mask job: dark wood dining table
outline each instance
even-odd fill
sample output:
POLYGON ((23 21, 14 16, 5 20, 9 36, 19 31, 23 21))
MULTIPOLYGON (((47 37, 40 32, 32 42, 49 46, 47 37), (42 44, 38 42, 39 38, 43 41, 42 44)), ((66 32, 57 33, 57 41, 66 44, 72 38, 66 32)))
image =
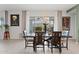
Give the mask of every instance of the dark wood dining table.
MULTIPOLYGON (((26 43, 28 39, 26 38, 34 38, 35 36, 35 34, 33 33, 29 33, 26 35, 22 37, 25 39, 25 49, 27 45, 27 43, 26 43)), ((71 36, 66 36, 62 35, 61 38, 66 38, 66 46, 61 46, 61 48, 67 48, 68 50, 68 39, 73 37, 71 36)), ((52 36, 52 35, 45 34, 45 36, 44 34, 45 38, 48 38, 52 36)), ((44 40, 47 41, 47 39, 44 40)))

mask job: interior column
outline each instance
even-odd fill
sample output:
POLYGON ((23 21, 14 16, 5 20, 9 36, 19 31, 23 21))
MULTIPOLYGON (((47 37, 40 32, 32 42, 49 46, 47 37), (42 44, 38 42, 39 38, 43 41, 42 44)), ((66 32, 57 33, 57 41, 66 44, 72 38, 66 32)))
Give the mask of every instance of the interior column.
POLYGON ((58 25, 58 30, 61 31, 62 29, 62 11, 57 11, 57 15, 58 25))

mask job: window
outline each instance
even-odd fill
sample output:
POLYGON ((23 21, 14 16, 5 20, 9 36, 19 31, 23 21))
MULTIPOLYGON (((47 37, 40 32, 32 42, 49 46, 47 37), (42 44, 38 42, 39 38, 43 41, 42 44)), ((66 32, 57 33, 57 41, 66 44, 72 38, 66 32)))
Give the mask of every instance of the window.
POLYGON ((47 27, 49 27, 50 26, 53 31, 54 21, 54 17, 52 16, 31 16, 29 22, 29 27, 30 33, 33 33, 35 29, 35 27, 42 27, 42 32, 44 29, 44 23, 47 23, 47 27))
POLYGON ((2 27, 3 23, 3 19, 4 18, 0 17, 0 27, 2 27))
POLYGON ((0 21, 0 27, 1 25, 1 19, 0 21))

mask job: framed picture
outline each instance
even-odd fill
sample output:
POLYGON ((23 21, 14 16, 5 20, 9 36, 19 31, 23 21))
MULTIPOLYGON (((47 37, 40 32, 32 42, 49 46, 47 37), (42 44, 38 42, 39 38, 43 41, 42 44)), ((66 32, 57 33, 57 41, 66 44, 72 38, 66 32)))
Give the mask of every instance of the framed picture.
POLYGON ((63 29, 70 29, 70 17, 62 17, 62 25, 63 29))
POLYGON ((19 26, 19 14, 11 14, 10 17, 10 22, 11 26, 19 26))

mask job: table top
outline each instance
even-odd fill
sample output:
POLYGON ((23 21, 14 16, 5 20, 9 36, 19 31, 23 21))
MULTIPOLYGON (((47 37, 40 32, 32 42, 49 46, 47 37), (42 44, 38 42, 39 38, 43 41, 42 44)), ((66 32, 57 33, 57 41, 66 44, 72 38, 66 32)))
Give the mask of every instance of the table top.
MULTIPOLYGON (((35 37, 35 33, 29 33, 26 35, 22 37, 35 37)), ((65 38, 64 37, 72 38, 72 36, 68 36, 62 35, 61 37, 65 38)), ((46 37, 50 37, 53 36, 46 33, 45 36, 46 37)))

